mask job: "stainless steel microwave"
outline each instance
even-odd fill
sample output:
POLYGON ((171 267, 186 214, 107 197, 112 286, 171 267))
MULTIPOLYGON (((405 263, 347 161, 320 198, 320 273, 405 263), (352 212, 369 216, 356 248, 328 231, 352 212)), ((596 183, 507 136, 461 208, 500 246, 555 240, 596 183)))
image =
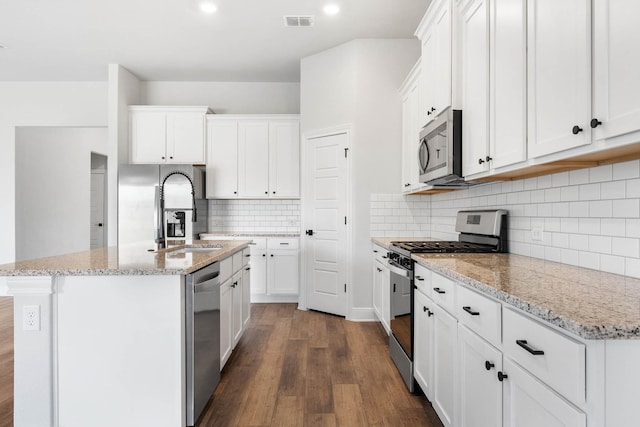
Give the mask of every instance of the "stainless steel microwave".
POLYGON ((420 177, 420 181, 431 185, 448 186, 461 186, 470 184, 462 178, 462 111, 449 108, 441 113, 430 123, 423 128, 419 135, 419 143, 418 158, 420 177))

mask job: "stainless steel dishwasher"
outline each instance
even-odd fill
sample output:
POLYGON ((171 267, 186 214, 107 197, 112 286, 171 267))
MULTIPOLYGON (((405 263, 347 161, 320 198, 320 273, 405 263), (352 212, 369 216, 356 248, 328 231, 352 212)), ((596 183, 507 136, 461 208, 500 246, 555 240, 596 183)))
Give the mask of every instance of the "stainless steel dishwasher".
POLYGON ((212 395, 220 380, 220 283, 219 279, 220 265, 218 261, 185 277, 185 320, 186 342, 186 382, 187 426, 193 426, 212 395))

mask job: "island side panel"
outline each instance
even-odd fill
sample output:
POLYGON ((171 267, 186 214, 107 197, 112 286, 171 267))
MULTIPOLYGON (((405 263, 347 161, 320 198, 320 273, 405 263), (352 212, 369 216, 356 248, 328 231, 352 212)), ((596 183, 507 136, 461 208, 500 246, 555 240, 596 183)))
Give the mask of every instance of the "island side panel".
POLYGON ((181 275, 153 276, 72 276, 59 279, 56 300, 59 424, 70 427, 79 426, 184 426, 185 422, 184 300, 184 289, 181 275))

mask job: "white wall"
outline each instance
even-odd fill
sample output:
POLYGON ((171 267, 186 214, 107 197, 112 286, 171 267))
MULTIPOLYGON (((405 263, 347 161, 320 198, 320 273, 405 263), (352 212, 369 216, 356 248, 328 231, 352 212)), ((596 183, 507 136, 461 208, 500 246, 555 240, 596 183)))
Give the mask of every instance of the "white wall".
POLYGON ((90 249, 90 195, 91 152, 107 154, 107 128, 27 127, 17 127, 16 133, 16 260, 18 261, 86 250, 90 249))
POLYGON ((184 82, 162 81, 150 81, 141 83, 141 95, 140 102, 149 105, 200 105, 209 106, 217 114, 297 114, 300 110, 300 83, 272 82, 184 82))
POLYGON ((0 240, 0 263, 6 263, 15 261, 15 126, 107 126, 107 82, 0 82, 0 183, 0 224, 10 224, 3 229, 3 236, 0 240))
POLYGON ((420 43, 414 39, 402 39, 384 40, 367 39, 356 40, 302 60, 301 65, 301 133, 305 134, 344 124, 352 124, 352 153, 352 244, 351 261, 352 305, 349 309, 349 317, 358 318, 358 308, 368 309, 372 306, 370 240, 370 194, 375 193, 395 192, 400 181, 401 147, 401 99, 398 89, 420 54, 420 43))

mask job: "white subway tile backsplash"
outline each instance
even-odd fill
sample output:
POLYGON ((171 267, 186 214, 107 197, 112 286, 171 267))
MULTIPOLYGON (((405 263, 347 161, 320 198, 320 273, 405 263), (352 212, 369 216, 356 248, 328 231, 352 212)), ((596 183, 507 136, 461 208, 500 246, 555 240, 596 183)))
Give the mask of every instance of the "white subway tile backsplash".
POLYGON ((300 200, 265 200, 209 200, 209 211, 208 224, 209 232, 300 232, 300 200))
POLYGON ((605 166, 600 166, 589 169, 589 182, 599 182, 610 181, 612 178, 612 165, 603 165, 605 166))
POLYGON ((640 161, 638 160, 631 161, 613 164, 613 180, 622 180, 627 179, 636 178, 640 176, 640 161))
POLYGON ((636 258, 640 257, 640 240, 636 238, 630 238, 612 237, 612 254, 617 255, 636 258))
POLYGON ((612 216, 612 201, 608 200, 602 201, 591 201, 589 204, 589 216, 594 217, 607 218, 612 216))
POLYGON ((605 182, 601 184, 601 197, 608 199, 621 199, 626 197, 626 186, 624 181, 611 181, 609 182, 605 182))
POLYGON ((612 238, 607 236, 603 236, 589 235, 589 245, 588 247, 589 251, 598 253, 607 254, 612 254, 612 238))
POLYGON ((613 200, 613 216, 620 218, 636 218, 640 216, 640 199, 624 199, 622 200, 613 200))
POLYGON ((589 182, 589 170, 587 169, 577 169, 579 170, 570 171, 569 174, 569 184, 571 185, 575 185, 584 184, 589 182))
POLYGON ((579 186, 579 200, 599 200, 601 196, 601 184, 586 184, 579 186))
POLYGON ((625 274, 625 258, 620 256, 602 255, 600 258, 600 269, 603 271, 616 274, 625 274))

